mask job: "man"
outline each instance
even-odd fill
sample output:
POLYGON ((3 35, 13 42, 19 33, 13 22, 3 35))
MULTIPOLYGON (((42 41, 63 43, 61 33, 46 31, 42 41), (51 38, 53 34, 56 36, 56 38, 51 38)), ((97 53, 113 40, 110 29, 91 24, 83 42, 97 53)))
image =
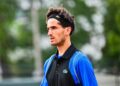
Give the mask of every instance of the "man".
POLYGON ((48 11, 46 18, 47 27, 48 33, 48 37, 49 35, 51 45, 56 46, 57 48, 57 53, 53 55, 45 62, 44 67, 44 75, 40 86, 98 86, 97 83, 92 66, 90 62, 86 56, 74 47, 75 46, 71 43, 71 39, 70 39, 75 27, 74 26, 74 20, 72 16, 70 14, 66 9, 61 7, 62 8, 50 8, 48 11))

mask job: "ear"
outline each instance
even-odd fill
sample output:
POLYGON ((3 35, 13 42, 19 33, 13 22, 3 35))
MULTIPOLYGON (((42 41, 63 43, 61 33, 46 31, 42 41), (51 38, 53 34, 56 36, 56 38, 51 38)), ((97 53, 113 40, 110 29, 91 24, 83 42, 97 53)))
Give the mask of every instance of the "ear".
POLYGON ((71 27, 67 27, 65 28, 66 30, 66 35, 70 35, 71 31, 71 27))

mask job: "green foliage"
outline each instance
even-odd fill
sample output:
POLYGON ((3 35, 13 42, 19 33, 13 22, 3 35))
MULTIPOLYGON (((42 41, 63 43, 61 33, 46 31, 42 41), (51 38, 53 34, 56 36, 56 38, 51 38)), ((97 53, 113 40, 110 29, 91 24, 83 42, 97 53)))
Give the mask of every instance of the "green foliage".
POLYGON ((80 27, 81 30, 75 33, 75 35, 73 32, 72 38, 71 36, 72 41, 76 46, 77 48, 81 48, 83 45, 84 44, 88 42, 89 42, 89 38, 90 38, 88 33, 82 29, 80 27))
POLYGON ((16 0, 1 0, 0 7, 0 21, 1 25, 4 24, 5 21, 6 23, 12 21, 14 16, 15 16, 15 14, 17 7, 16 0))
POLYGON ((32 32, 26 28, 26 26, 21 25, 23 26, 19 28, 19 35, 17 39, 16 38, 17 46, 24 47, 22 48, 27 47, 31 47, 32 45, 32 32))
POLYGON ((106 44, 106 45, 103 50, 103 60, 102 58, 101 63, 103 68, 107 68, 108 72, 113 73, 119 73, 120 69, 119 65, 120 67, 120 9, 119 11, 120 7, 120 0, 107 0, 107 13, 105 17, 105 24, 104 22, 105 28, 106 44))
POLYGON ((55 47, 51 47, 51 48, 46 50, 42 50, 42 56, 43 64, 46 60, 47 59, 52 55, 54 54, 54 52, 55 54, 57 49, 55 47))
POLYGON ((46 22, 46 18, 45 18, 47 10, 45 9, 47 8, 42 8, 44 9, 40 9, 39 14, 40 15, 39 18, 40 31, 40 33, 45 34, 47 34, 47 29, 46 22))
POLYGON ((27 77, 32 76, 32 73, 34 69, 34 64, 33 66, 34 62, 34 59, 32 58, 25 57, 24 59, 20 59, 18 62, 10 64, 11 66, 10 67, 12 72, 12 76, 16 76, 19 77, 17 76, 22 77, 27 77))
MULTIPOLYGON (((29 69, 31 70, 33 69, 32 66, 31 65, 32 65, 32 61, 23 61, 26 59, 22 59, 19 63, 19 61, 16 63, 12 63, 9 58, 8 53, 8 51, 12 51, 13 50, 17 47, 28 48, 26 47, 31 47, 32 45, 32 32, 28 29, 27 25, 18 25, 17 27, 13 28, 12 29, 17 30, 15 29, 19 30, 19 36, 15 37, 14 35, 11 35, 10 30, 11 32, 11 26, 14 22, 17 25, 14 21, 15 21, 15 18, 17 13, 20 8, 18 8, 18 4, 17 0, 1 0, 0 5, 0 63, 2 67, 3 77, 8 77, 12 75, 10 74, 15 75, 19 76, 21 73, 18 72, 22 72, 23 76, 24 75, 24 71, 26 75, 25 69, 26 71, 26 67, 28 71, 29 69), (19 66, 22 64, 20 64, 21 62, 24 66, 27 65, 29 66, 30 65, 31 67, 27 67, 19 66), (15 72, 16 70, 16 72, 18 74, 15 74, 15 72), (12 69, 14 69, 15 70, 14 72, 12 69), (14 64, 14 68, 13 66, 12 64, 14 64)), ((29 74, 32 72, 30 71, 28 72, 31 72, 27 74, 29 74)), ((19 23, 21 23, 20 21, 19 23)), ((15 33, 11 33, 13 34, 15 33)), ((28 58, 27 60, 29 60, 28 58)))
POLYGON ((11 23, 15 16, 15 11, 16 13, 17 7, 16 0, 1 0, 0 5, 0 62, 2 65, 3 71, 3 75, 6 76, 10 76, 5 74, 8 73, 9 69, 8 65, 9 63, 9 58, 7 58, 7 50, 10 50, 8 49, 13 48, 13 42, 12 44, 13 40, 12 37, 8 34, 7 29, 10 29, 7 27, 8 23, 11 23))

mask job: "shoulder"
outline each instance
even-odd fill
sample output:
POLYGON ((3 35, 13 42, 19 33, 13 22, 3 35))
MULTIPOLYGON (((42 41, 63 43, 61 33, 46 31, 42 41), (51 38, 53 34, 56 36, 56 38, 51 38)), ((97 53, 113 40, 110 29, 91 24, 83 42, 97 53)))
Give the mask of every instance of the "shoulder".
POLYGON ((73 55, 71 59, 73 61, 74 61, 75 64, 79 64, 77 63, 83 64, 87 64, 85 63, 90 64, 91 64, 88 57, 87 58, 87 54, 86 56, 83 52, 79 51, 76 51, 73 55))
POLYGON ((88 59, 87 55, 86 55, 80 51, 77 50, 73 55, 72 58, 75 59, 80 60, 78 61, 87 60, 88 59))

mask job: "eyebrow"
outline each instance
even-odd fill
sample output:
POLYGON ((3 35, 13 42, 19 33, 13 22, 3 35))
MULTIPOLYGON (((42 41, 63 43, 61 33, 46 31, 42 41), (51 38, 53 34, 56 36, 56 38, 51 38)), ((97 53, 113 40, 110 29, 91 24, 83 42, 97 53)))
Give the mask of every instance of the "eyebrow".
POLYGON ((56 26, 50 26, 52 27, 47 27, 47 29, 52 28, 56 28, 56 26))

